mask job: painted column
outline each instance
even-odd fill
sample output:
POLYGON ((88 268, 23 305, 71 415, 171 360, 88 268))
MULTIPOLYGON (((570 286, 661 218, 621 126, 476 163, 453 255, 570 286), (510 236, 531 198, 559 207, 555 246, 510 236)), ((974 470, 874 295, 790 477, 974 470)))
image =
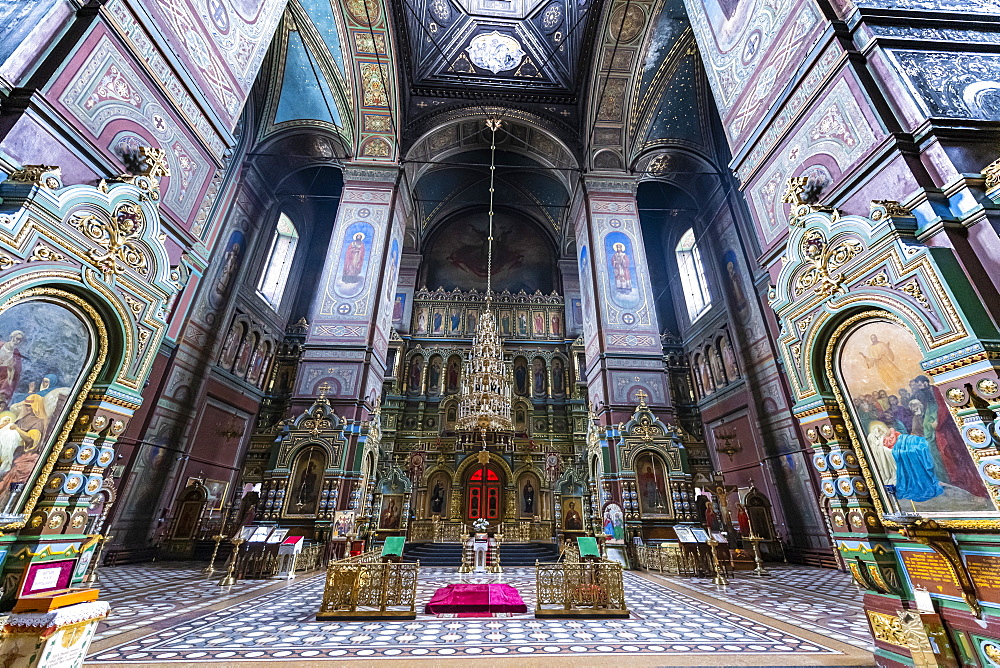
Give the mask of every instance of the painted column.
POLYGON ((589 398, 603 424, 615 424, 629 420, 642 392, 646 402, 658 417, 669 423, 673 415, 654 304, 654 295, 649 276, 635 197, 636 181, 631 178, 588 179, 578 201, 574 216, 587 368, 586 372, 589 398))
POLYGON ((397 193, 399 172, 397 168, 349 167, 344 171, 345 185, 317 294, 309 320, 310 324, 292 403, 300 407, 311 403, 324 383, 329 387, 328 398, 339 415, 355 421, 365 420, 380 400, 382 384, 386 371, 386 356, 401 254, 405 215, 397 193))

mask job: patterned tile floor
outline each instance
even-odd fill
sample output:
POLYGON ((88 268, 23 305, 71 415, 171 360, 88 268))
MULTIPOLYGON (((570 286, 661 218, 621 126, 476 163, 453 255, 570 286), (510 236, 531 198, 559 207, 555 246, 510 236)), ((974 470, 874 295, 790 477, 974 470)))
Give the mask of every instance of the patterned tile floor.
MULTIPOLYGON (((536 620, 531 613, 504 618, 446 619, 420 614, 416 621, 317 622, 313 619, 322 594, 323 578, 319 573, 287 583, 248 580, 226 590, 217 586, 218 575, 208 580, 190 565, 156 564, 102 570, 102 597, 112 603, 112 614, 100 628, 89 659, 89 665, 213 662, 300 661, 343 659, 491 658, 495 660, 547 656, 554 659, 625 653, 650 660, 691 665, 748 663, 815 665, 872 665, 867 643, 855 626, 861 600, 843 586, 845 574, 803 567, 783 568, 780 578, 757 580, 742 574, 726 592, 716 592, 709 582, 625 573, 626 597, 633 617, 623 620, 536 620)), ((421 568, 418 601, 420 608, 438 587, 461 580, 455 570, 421 568)), ((501 579, 519 589, 530 611, 534 606, 534 569, 510 569, 501 579)))
POLYGON ((771 564, 768 568, 771 577, 758 578, 741 572, 724 588, 717 587, 709 579, 654 575, 672 583, 759 614, 792 622, 799 626, 816 629, 825 636, 870 651, 875 648, 863 609, 863 597, 849 575, 835 570, 771 564))

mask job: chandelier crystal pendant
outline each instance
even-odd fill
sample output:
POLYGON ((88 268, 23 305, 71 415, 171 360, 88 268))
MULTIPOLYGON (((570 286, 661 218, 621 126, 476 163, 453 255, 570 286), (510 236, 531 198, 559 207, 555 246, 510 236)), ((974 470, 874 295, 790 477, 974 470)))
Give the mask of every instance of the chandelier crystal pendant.
POLYGON ((487 260, 487 286, 485 308, 480 316, 460 390, 458 412, 457 431, 466 433, 466 440, 471 440, 478 435, 485 445, 488 438, 495 444, 512 438, 513 424, 511 417, 511 377, 504 359, 502 343, 492 305, 492 264, 496 133, 502 124, 500 118, 487 118, 487 127, 492 131, 489 198, 489 222, 487 260))

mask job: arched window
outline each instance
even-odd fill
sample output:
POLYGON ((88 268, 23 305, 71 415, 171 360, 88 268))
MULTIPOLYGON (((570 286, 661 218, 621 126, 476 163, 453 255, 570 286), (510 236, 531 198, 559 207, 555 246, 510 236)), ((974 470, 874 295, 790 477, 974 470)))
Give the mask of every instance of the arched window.
POLYGON ((276 311, 279 307, 286 284, 299 237, 298 233, 293 223, 283 212, 279 218, 269 253, 267 264, 257 288, 258 294, 268 302, 276 311))
POLYGON ((705 275, 704 266, 695 239, 693 229, 688 229, 681 238, 676 247, 676 256, 688 311, 689 319, 692 323, 708 309, 711 299, 705 275))

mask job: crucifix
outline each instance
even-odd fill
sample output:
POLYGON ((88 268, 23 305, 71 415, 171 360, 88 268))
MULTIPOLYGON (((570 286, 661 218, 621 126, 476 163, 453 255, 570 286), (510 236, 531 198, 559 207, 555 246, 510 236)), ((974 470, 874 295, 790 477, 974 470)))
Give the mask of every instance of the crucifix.
POLYGON ((646 403, 645 401, 648 396, 644 390, 640 388, 636 393, 636 397, 638 398, 639 402, 639 408, 646 407, 646 403))
POLYGON ((319 385, 317 389, 319 393, 318 398, 320 400, 326 399, 327 394, 332 387, 325 381, 319 385))

